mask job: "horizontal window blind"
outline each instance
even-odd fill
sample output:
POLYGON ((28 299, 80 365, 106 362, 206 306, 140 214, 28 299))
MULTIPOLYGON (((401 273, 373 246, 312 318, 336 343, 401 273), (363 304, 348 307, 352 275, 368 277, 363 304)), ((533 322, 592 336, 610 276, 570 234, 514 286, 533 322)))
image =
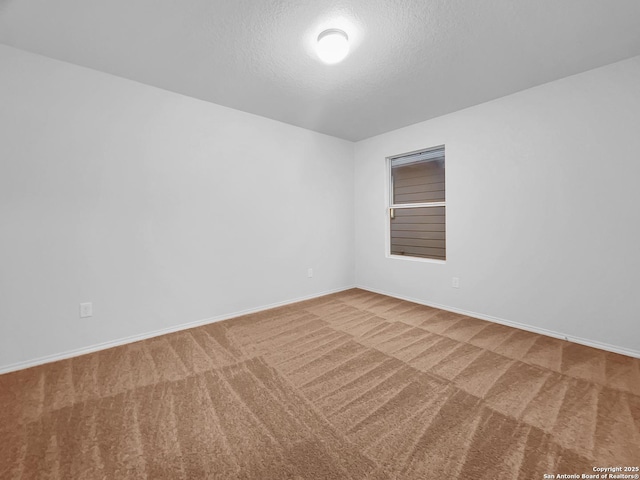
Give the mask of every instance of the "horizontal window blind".
POLYGON ((445 154, 444 146, 436 148, 430 149, 425 151, 407 155, 396 157, 391 159, 391 168, 399 166, 421 162, 437 160, 444 160, 445 154))

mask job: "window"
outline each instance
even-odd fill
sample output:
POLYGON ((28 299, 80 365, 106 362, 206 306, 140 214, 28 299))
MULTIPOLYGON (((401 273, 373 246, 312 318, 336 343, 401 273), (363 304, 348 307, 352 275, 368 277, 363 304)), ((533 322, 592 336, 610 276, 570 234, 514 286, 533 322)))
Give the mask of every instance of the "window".
POLYGON ((445 152, 444 145, 415 153, 392 157, 388 159, 390 186, 389 221, 390 254, 393 255, 441 260, 446 260, 445 199, 445 152))

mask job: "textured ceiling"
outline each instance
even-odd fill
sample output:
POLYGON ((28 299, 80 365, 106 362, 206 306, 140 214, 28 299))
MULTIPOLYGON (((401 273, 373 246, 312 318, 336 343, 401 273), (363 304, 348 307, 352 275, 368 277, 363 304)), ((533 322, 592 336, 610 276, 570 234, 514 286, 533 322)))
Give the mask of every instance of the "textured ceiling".
POLYGON ((622 59, 640 54, 640 0, 631 0, 149 0, 0 0, 0 42, 19 48, 346 139, 359 140, 622 59), (352 40, 351 54, 339 65, 325 65, 316 58, 312 48, 319 31, 333 27, 345 29, 352 40))

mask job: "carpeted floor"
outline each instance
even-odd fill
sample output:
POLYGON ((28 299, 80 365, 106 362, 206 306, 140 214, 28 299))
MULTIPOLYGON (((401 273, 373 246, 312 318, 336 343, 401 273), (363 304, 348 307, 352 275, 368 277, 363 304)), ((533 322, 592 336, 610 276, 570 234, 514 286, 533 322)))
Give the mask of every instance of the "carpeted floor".
POLYGON ((301 303, 0 376, 0 478, 5 479, 261 479, 542 479, 544 474, 591 474, 593 467, 640 465, 640 360, 606 352, 355 289, 301 303))

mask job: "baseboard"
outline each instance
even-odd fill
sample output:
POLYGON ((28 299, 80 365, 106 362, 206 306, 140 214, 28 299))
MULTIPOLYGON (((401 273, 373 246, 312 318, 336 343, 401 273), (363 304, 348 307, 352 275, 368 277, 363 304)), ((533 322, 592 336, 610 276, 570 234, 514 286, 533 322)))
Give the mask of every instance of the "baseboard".
POLYGON ((640 359, 640 351, 582 338, 542 328, 524 324, 484 314, 424 301, 410 297, 363 286, 357 284, 356 288, 388 296, 439 309, 461 314, 472 317, 539 334, 560 339, 579 344, 640 359))
POLYGON ((296 303, 355 288, 354 285, 349 286, 302 297, 235 312, 182 324, 166 328, 122 338, 106 342, 33 359, 4 366, 0 366, 0 374, 7 373, 57 361, 66 359, 90 353, 151 338, 188 329, 245 315, 259 312, 296 303))

